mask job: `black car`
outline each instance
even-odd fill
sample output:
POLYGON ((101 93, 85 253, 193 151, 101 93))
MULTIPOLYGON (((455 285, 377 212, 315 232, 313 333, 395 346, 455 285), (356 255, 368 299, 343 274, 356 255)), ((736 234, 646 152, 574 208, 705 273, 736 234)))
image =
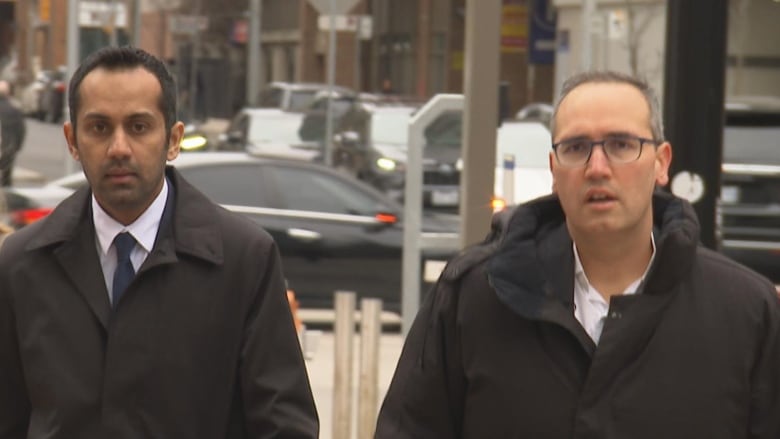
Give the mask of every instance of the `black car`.
MULTIPOLYGON (((350 107, 339 118, 334 142, 333 163, 336 168, 365 181, 401 202, 403 196, 407 155, 409 124, 412 116, 418 107, 406 103, 384 102, 380 103, 358 103, 350 107)), ((462 112, 452 111, 439 115, 424 131, 423 172, 423 204, 427 209, 451 211, 458 209, 460 174, 462 169, 461 152, 462 126, 462 112)))
POLYGON ((721 228, 721 248, 723 253, 761 273, 780 285, 780 100, 762 99, 741 100, 733 99, 727 104, 724 137, 720 214, 721 228))
MULTIPOLYGON (((305 162, 257 158, 244 153, 205 152, 198 154, 180 155, 173 163, 185 178, 216 202, 231 210, 251 217, 272 235, 280 250, 285 275, 302 308, 332 308, 333 293, 338 290, 355 291, 358 297, 375 297, 383 299, 384 309, 400 312, 402 244, 403 240, 402 207, 373 188, 324 166, 305 162)), ((85 182, 83 174, 79 173, 62 179, 42 188, 23 188, 11 189, 16 195, 30 198, 59 196, 63 198, 85 182)), ((450 234, 455 239, 459 223, 456 216, 427 214, 422 223, 424 233, 450 234)), ((457 250, 453 247, 423 250, 423 263, 445 261, 457 250)), ((424 282, 420 291, 426 291, 431 284, 424 282)), ((44 203, 30 203, 41 207, 44 203)))

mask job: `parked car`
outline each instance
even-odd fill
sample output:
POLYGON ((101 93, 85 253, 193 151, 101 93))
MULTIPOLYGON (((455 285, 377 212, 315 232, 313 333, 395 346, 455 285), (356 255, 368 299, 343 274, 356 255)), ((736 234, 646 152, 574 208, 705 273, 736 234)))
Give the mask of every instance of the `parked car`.
POLYGON ((337 132, 340 125, 341 118, 355 106, 360 103, 360 95, 350 91, 322 91, 317 93, 309 108, 304 112, 302 121, 298 131, 300 138, 304 141, 317 143, 321 146, 325 144, 325 138, 327 130, 327 120, 328 106, 329 97, 331 106, 333 129, 333 134, 337 132))
MULTIPOLYGON (((295 161, 288 161, 254 157, 245 153, 205 152, 200 154, 180 155, 173 163, 188 180, 213 200, 228 209, 248 216, 268 231, 277 243, 290 289, 295 291, 301 307, 318 308, 332 308, 333 293, 337 290, 355 291, 359 297, 376 297, 382 299, 386 310, 400 312, 402 244, 403 240, 402 207, 370 186, 321 165, 295 161)), ((47 199, 28 203, 39 208, 53 208, 51 197, 55 194, 63 198, 87 182, 82 173, 76 173, 39 188, 10 188, 17 196, 35 200, 40 196, 47 199)), ((424 232, 456 236, 460 221, 455 216, 427 214, 423 217, 422 227, 424 232)), ((422 263, 447 260, 457 249, 453 247, 424 249, 422 263)), ((431 285, 423 282, 421 291, 426 291, 431 285)))
POLYGON ((340 119, 337 133, 334 138, 333 155, 333 165, 340 171, 365 181, 396 199, 400 199, 403 193, 409 122, 416 107, 404 106, 381 107, 372 104, 354 105, 340 119))
POLYGON ((319 144, 315 142, 306 142, 301 139, 298 133, 303 118, 301 114, 282 111, 277 109, 249 108, 244 108, 237 113, 224 133, 219 137, 218 150, 227 151, 247 151, 254 155, 272 157, 312 161, 321 161, 321 149, 319 144))
MULTIPOLYGON (((288 112, 301 113, 305 112, 311 105, 318 92, 329 90, 329 85, 320 83, 303 83, 271 82, 261 92, 258 106, 261 108, 273 108, 288 112)), ((350 89, 343 87, 335 86, 334 90, 341 93, 353 93, 350 89)))
MULTIPOLYGON (((409 122, 417 107, 401 105, 383 105, 356 103, 349 108, 339 120, 338 132, 335 137, 333 163, 336 168, 371 184, 396 199, 401 200, 403 196, 406 168, 409 122)), ((501 199, 501 204, 517 204, 551 192, 552 178, 548 163, 548 155, 551 148, 551 136, 545 122, 510 120, 502 124, 497 130, 495 184, 495 196, 501 199), (512 155, 515 164, 512 173, 505 174, 512 180, 511 194, 504 192, 504 159, 507 154, 512 155)), ((453 210, 459 207, 462 137, 462 113, 458 111, 444 112, 428 126, 424 133, 425 142, 423 154, 423 203, 426 208, 439 210, 453 210)))
POLYGON ((780 285, 780 99, 758 98, 731 98, 726 107, 726 119, 723 142, 722 184, 720 197, 721 249, 723 253, 768 277, 780 285))

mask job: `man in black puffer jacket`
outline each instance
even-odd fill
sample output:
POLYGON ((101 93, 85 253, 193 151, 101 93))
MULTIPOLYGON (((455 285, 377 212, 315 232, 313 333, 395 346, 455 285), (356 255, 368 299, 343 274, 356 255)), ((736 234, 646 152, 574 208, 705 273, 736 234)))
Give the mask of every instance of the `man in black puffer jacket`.
POLYGON ((664 140, 657 100, 646 83, 613 72, 592 72, 575 76, 565 84, 552 121, 553 151, 550 156, 554 194, 496 215, 489 238, 451 261, 422 307, 410 332, 378 419, 377 439, 435 438, 780 439, 780 306, 773 285, 765 278, 700 245, 698 221, 689 203, 655 188, 667 184, 672 147, 664 140))

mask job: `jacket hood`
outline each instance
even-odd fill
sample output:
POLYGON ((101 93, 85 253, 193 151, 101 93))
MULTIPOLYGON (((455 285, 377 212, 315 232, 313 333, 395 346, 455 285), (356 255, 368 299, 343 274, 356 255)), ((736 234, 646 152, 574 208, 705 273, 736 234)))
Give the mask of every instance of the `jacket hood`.
MULTIPOLYGON (((556 194, 536 199, 496 215, 489 239, 496 241, 497 246, 487 262, 488 278, 500 300, 518 314, 531 318, 545 318, 546 314, 570 313, 573 306, 574 256, 572 250, 572 241, 565 224, 565 217, 556 194)), ((670 290, 689 271, 699 241, 699 224, 692 206, 686 201, 658 190, 653 196, 654 232, 656 247, 656 256, 645 281, 643 294, 661 294, 670 290)))

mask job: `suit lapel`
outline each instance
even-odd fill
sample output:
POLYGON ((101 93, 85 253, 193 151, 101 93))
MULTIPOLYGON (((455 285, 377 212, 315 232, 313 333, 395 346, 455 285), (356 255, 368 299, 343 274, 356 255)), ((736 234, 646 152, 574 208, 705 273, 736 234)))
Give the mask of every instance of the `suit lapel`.
POLYGON ((68 276, 100 322, 104 329, 108 329, 108 323, 111 311, 111 307, 106 286, 96 248, 94 230, 91 221, 85 221, 77 229, 72 239, 63 242, 61 246, 57 247, 54 252, 55 256, 68 276))

